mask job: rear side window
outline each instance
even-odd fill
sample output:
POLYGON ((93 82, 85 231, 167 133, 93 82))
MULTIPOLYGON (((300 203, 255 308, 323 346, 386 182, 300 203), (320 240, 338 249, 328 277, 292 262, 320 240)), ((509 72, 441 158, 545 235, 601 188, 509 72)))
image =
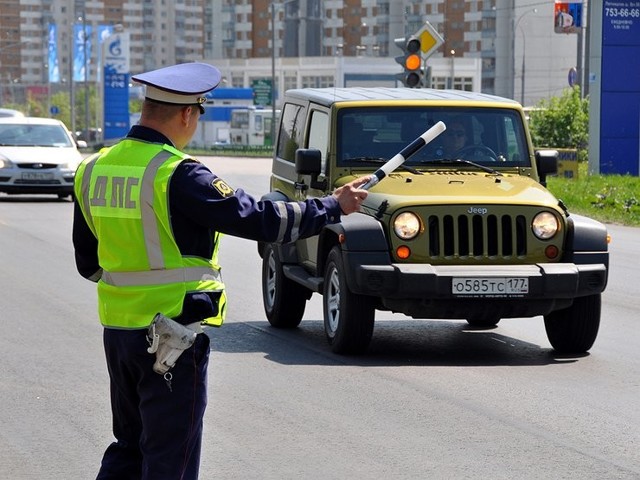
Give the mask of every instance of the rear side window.
POLYGON ((277 155, 280 158, 293 163, 295 160, 295 153, 297 149, 302 147, 301 143, 303 138, 305 110, 302 106, 294 104, 288 103, 283 108, 278 138, 277 155))

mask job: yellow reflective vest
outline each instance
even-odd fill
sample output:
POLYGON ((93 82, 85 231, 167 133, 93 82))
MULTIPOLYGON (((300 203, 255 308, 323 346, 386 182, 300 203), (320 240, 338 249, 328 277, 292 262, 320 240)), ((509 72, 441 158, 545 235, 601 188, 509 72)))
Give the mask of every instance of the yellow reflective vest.
POLYGON ((98 304, 100 321, 105 327, 129 329, 147 328, 158 311, 173 319, 181 313, 185 295, 194 292, 211 292, 218 300, 218 311, 216 316, 204 319, 202 324, 219 326, 223 323, 226 310, 226 299, 218 258, 220 233, 216 232, 213 255, 211 259, 182 255, 173 236, 169 215, 168 184, 174 169, 189 156, 170 146, 150 143, 132 139, 126 139, 84 160, 76 172, 74 192, 87 224, 98 240, 98 257, 102 272, 98 285, 98 304))

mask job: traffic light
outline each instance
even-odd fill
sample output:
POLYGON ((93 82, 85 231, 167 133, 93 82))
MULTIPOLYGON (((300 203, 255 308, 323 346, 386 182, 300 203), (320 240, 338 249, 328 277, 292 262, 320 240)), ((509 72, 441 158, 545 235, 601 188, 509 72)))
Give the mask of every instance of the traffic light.
POLYGON ((393 41, 404 53, 394 59, 403 67, 403 72, 396 75, 396 78, 402 82, 404 86, 411 88, 419 88, 423 86, 423 79, 424 73, 422 69, 421 44, 420 39, 414 36, 402 38, 397 38, 393 41))

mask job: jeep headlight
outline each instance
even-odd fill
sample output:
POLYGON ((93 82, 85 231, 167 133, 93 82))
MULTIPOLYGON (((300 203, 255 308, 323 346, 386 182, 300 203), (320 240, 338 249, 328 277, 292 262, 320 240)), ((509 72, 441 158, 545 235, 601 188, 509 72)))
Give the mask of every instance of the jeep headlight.
POLYGON ((541 212, 534 217, 532 223, 532 230, 534 234, 538 239, 545 240, 549 239, 555 236, 559 229, 559 224, 556 216, 549 212, 541 212))
POLYGON ((404 240, 411 240, 420 232, 420 220, 418 216, 411 212, 403 212, 395 218, 393 225, 394 233, 400 238, 404 240))

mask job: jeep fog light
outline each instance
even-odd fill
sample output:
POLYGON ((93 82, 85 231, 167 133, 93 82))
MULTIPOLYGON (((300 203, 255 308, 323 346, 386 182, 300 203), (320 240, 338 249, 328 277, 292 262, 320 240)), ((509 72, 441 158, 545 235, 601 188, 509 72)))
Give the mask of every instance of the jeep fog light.
POLYGON ((542 240, 546 240, 552 238, 557 233, 559 226, 556 216, 549 212, 541 212, 535 216, 532 222, 532 231, 536 237, 542 240))
POLYGON ((395 218, 393 226, 395 234, 400 238, 404 240, 409 240, 414 238, 420 231, 420 220, 416 214, 409 212, 403 212, 395 218))

